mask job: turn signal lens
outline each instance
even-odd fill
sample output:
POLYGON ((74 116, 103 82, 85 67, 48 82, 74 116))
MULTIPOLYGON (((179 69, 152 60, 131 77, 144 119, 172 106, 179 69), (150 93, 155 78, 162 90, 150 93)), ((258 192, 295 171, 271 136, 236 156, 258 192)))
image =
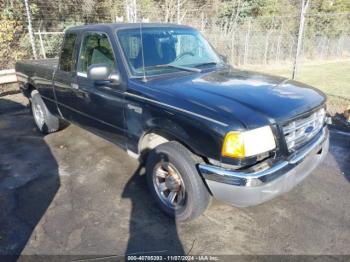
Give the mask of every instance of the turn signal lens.
POLYGON ((224 143, 222 149, 222 155, 227 157, 244 158, 245 156, 244 140, 241 132, 230 132, 225 136, 224 143))
POLYGON ((270 151, 276 148, 276 145, 273 133, 269 125, 262 127, 242 132, 234 131, 227 133, 225 137, 222 149, 222 156, 228 157, 239 158, 254 156, 270 151))

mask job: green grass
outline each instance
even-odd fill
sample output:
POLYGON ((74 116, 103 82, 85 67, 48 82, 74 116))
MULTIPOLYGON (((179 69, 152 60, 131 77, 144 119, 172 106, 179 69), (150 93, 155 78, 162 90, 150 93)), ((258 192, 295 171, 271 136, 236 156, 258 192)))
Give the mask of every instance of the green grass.
MULTIPOLYGON (((314 62, 305 63, 300 65, 298 71, 296 80, 300 81, 313 86, 319 89, 328 94, 342 97, 350 100, 350 60, 342 60, 340 61, 314 62)), ((287 66, 283 65, 277 66, 276 65, 272 66, 267 65, 265 66, 246 66, 245 68, 270 74, 284 76, 290 78, 292 73, 292 65, 287 66)))

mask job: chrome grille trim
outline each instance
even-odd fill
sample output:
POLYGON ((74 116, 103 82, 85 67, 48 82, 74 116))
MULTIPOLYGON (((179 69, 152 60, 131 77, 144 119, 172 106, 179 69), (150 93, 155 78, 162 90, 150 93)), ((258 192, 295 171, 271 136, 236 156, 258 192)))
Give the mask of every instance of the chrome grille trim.
POLYGON ((305 116, 289 122, 283 125, 283 132, 287 146, 289 151, 292 152, 299 148, 305 144, 313 138, 322 128, 324 124, 325 120, 326 113, 324 107, 318 110, 305 117, 305 116))

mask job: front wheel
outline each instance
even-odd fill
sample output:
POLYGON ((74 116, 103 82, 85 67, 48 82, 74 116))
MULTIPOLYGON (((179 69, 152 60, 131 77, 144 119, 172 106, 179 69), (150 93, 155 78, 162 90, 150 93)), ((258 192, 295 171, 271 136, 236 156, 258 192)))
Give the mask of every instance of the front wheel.
POLYGON ((210 195, 196 168, 196 163, 193 154, 183 146, 176 142, 169 142, 160 145, 150 152, 147 160, 146 167, 147 180, 152 196, 163 211, 168 215, 179 221, 189 221, 194 219, 201 215, 206 209, 210 202, 210 195))

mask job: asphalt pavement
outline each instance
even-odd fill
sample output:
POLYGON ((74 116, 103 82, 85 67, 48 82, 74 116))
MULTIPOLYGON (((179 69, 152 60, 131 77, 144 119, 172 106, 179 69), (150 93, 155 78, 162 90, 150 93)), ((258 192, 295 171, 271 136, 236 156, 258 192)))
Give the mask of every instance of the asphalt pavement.
POLYGON ((45 136, 39 134, 35 127, 25 100, 21 94, 0 97, 0 254, 90 255, 103 256, 111 255, 122 256, 129 254, 206 254, 213 255, 244 254, 257 255, 261 254, 336 255, 350 255, 350 135, 332 131, 330 151, 325 161, 305 180, 290 192, 271 201, 258 206, 246 208, 235 208, 214 200, 206 213, 197 220, 187 223, 177 223, 163 214, 153 202, 148 191, 142 166, 116 146, 72 124, 61 131, 45 136))

